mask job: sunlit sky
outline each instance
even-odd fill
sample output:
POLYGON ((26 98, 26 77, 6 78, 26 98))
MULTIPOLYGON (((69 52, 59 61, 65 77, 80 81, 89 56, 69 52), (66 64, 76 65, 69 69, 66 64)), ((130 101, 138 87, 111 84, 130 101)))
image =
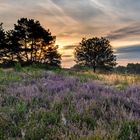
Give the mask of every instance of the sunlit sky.
POLYGON ((121 65, 125 65, 129 62, 140 62, 140 0, 0 0, 0 22, 4 23, 5 30, 12 29, 14 24, 18 19, 22 17, 33 18, 40 21, 40 22, 46 29, 50 29, 53 35, 57 36, 57 41, 56 43, 60 46, 60 50, 62 54, 63 62, 63 67, 71 67, 74 63, 73 58, 73 54, 74 46, 78 44, 83 37, 89 38, 87 37, 101 36, 106 37, 110 40, 111 44, 115 50, 118 58, 118 63, 121 65))

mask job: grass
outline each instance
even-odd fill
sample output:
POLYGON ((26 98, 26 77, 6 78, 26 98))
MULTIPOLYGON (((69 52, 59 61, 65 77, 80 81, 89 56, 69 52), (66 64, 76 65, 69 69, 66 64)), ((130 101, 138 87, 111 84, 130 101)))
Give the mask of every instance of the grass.
POLYGON ((140 75, 138 74, 129 74, 125 73, 127 74, 117 73, 98 73, 100 72, 94 73, 94 72, 90 70, 79 72, 68 70, 61 70, 57 69, 59 70, 53 70, 53 72, 55 72, 57 74, 68 76, 73 76, 78 78, 82 81, 85 82, 83 81, 92 80, 98 80, 103 82, 107 84, 108 85, 116 86, 116 88, 121 89, 125 89, 127 86, 135 84, 139 84, 140 82, 140 75))
POLYGON ((28 79, 32 80, 31 79, 41 76, 45 71, 45 70, 37 68, 31 67, 27 67, 23 68, 17 71, 17 70, 13 68, 9 69, 0 69, 0 84, 5 84, 3 85, 8 84, 15 82, 20 82, 28 79))
POLYGON ((129 140, 131 139, 136 140, 140 139, 140 93, 140 75, 133 75, 113 73, 94 73, 91 71, 81 71, 77 72, 72 70, 60 69, 50 69, 46 70, 33 66, 22 68, 18 66, 13 69, 1 69, 0 72, 0 140, 55 140, 55 139, 62 140, 129 140))
MULTIPOLYGON (((138 84, 140 81, 140 75, 131 74, 111 73, 98 73, 100 72, 94 73, 94 72, 90 70, 84 71, 77 71, 64 69, 60 69, 56 68, 57 69, 48 69, 47 72, 54 73, 65 76, 71 76, 79 78, 80 80, 84 82, 90 80, 98 80, 103 82, 109 85, 115 85, 115 86, 120 88, 122 84, 122 86, 126 86, 126 87, 133 84, 138 84)), ((10 69, 0 69, 0 83, 3 84, 9 83, 12 82, 18 82, 23 80, 24 79, 30 79, 41 76, 42 75, 47 71, 44 69, 33 66, 31 66, 29 67, 20 68, 17 70, 16 68, 10 69)))

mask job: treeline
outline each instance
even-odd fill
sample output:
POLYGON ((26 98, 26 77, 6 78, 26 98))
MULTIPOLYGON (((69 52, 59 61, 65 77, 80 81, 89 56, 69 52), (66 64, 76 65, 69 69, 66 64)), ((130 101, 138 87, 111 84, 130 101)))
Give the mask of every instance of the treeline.
MULTIPOLYGON (((33 19, 22 18, 17 21, 18 22, 14 25, 14 29, 5 32, 3 28, 2 24, 0 24, 0 62, 1 66, 14 66, 17 62, 23 66, 29 65, 34 63, 45 64, 45 65, 58 66, 60 67, 61 63, 61 56, 58 52, 58 47, 59 46, 55 45, 56 40, 56 37, 52 35, 50 31, 45 29, 40 25, 39 21, 37 21, 33 19)), ((94 71, 95 72, 98 67, 105 68, 109 70, 113 68, 116 64, 116 57, 113 53, 113 51, 112 47, 107 39, 102 37, 102 38, 93 37, 88 39, 84 38, 75 49, 74 56, 75 56, 75 60, 77 64, 85 67, 91 67, 94 71)))
POLYGON ((117 72, 126 73, 136 74, 140 74, 140 64, 138 63, 136 64, 132 63, 128 63, 128 65, 126 66, 119 66, 115 68, 116 73, 117 72))
POLYGON ((8 67, 12 66, 16 63, 18 62, 22 65, 29 65, 34 63, 45 64, 53 66, 60 66, 61 62, 61 56, 58 52, 58 47, 59 46, 55 45, 56 37, 52 35, 50 31, 45 29, 41 26, 40 22, 33 19, 22 18, 17 21, 17 22, 14 26, 14 30, 4 31, 2 22, 0 25, 0 62, 1 66, 5 66, 8 67))
MULTIPOLYGON (((41 26, 40 22, 33 19, 21 18, 20 18, 15 25, 13 29, 8 31, 4 31, 2 22, 0 25, 0 66, 5 67, 11 67, 16 66, 14 65, 18 63, 22 66, 27 66, 35 63, 36 64, 42 64, 46 66, 54 66, 61 67, 61 56, 58 51, 58 45, 55 45, 56 39, 56 37, 51 34, 50 30, 47 30, 41 26)), ((76 64, 73 68, 77 69, 81 69, 84 67, 93 69, 94 73, 97 70, 107 71, 114 70, 118 72, 136 73, 140 73, 140 64, 128 64, 125 68, 124 66, 120 66, 116 67, 117 63, 116 62, 116 56, 115 56, 111 45, 109 40, 105 38, 101 37, 102 38, 95 37, 87 39, 85 38, 81 39, 83 40, 79 43, 79 45, 75 47, 74 55, 76 64)))

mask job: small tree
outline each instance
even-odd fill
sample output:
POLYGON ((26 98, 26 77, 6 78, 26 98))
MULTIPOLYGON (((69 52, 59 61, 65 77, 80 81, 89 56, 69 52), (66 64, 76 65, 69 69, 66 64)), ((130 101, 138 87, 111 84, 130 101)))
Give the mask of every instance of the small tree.
POLYGON ((42 63, 44 61, 45 57, 45 53, 49 45, 54 43, 55 41, 55 37, 51 35, 50 31, 49 30, 45 30, 40 24, 39 21, 37 21, 33 19, 22 18, 18 20, 17 24, 15 24, 14 30, 15 34, 14 34, 17 39, 18 37, 19 41, 17 42, 21 45, 18 47, 22 48, 22 53, 20 50, 20 55, 23 61, 28 62, 38 62, 42 63))
POLYGON ((116 57, 113 53, 112 47, 107 39, 103 38, 104 37, 100 38, 94 37, 95 38, 85 39, 85 37, 75 49, 75 58, 76 63, 80 65, 92 67, 94 71, 95 72, 96 72, 96 68, 104 68, 109 69, 113 68, 116 64, 116 57))
POLYGON ((61 61, 61 56, 58 52, 58 45, 53 45, 55 44, 51 45, 47 48, 45 55, 47 65, 48 64, 51 66, 56 66, 60 67, 61 61))

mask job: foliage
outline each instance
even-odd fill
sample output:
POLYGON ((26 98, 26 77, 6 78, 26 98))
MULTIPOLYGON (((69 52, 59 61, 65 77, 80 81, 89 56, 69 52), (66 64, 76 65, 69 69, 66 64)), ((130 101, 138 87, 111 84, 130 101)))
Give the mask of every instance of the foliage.
POLYGON ((2 57, 3 57, 5 49, 4 47, 6 44, 6 36, 4 30, 2 26, 4 24, 0 23, 0 61, 2 57))
POLYGON ((140 74, 140 64, 139 63, 133 64, 135 63, 128 63, 127 66, 117 66, 115 69, 116 72, 125 73, 136 74, 140 74))
POLYGON ((127 72, 129 73, 140 74, 140 64, 136 63, 138 64, 128 63, 127 68, 127 72))
POLYGON ((47 64, 49 64, 51 66, 59 66, 60 68, 61 60, 60 62, 61 58, 61 55, 57 52, 58 46, 51 45, 47 48, 45 56, 47 64))
POLYGON ((55 45, 55 43, 56 37, 51 35, 51 33, 50 31, 43 28, 39 22, 33 19, 22 18, 17 21, 17 24, 14 25, 14 29, 6 32, 6 34, 2 28, 2 25, 0 25, 0 31, 1 41, 0 39, 1 63, 5 66, 12 66, 17 62, 21 64, 22 65, 29 65, 35 62, 38 63, 48 64, 52 64, 56 66, 60 66, 61 61, 61 56, 58 52, 58 46, 55 45))
POLYGON ((83 39, 78 47, 76 47, 75 51, 75 55, 76 61, 78 64, 91 67, 96 71, 96 68, 100 68, 101 69, 105 68, 106 69, 110 69, 116 65, 116 58, 114 54, 113 55, 113 51, 109 41, 103 37, 101 38, 93 37, 95 38, 85 39, 85 38, 83 39))

